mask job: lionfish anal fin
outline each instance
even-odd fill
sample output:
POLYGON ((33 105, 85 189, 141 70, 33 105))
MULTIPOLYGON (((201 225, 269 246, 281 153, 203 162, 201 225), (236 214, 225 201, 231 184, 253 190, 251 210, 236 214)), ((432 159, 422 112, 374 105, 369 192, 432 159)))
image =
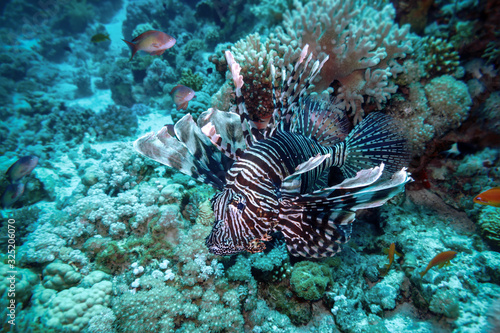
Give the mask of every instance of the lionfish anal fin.
POLYGON ((355 217, 355 210, 377 207, 385 203, 403 190, 405 184, 412 180, 404 168, 397 172, 389 179, 381 179, 382 172, 384 167, 382 166, 358 172, 356 177, 347 180, 336 186, 307 194, 297 196, 292 199, 284 199, 281 203, 283 207, 280 216, 279 229, 284 233, 288 248, 292 254, 301 256, 317 258, 331 256, 340 250, 339 245, 348 240, 352 223, 355 217), (347 188, 350 192, 344 193, 347 188))

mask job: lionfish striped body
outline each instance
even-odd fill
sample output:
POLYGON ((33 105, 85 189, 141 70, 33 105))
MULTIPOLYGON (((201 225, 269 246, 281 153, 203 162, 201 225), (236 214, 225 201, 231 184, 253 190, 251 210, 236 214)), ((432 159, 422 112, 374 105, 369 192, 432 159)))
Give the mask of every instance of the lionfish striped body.
POLYGON ((236 88, 238 113, 226 112, 210 109, 201 116, 196 125, 190 115, 183 117, 174 127, 176 139, 169 134, 166 127, 156 134, 152 133, 137 140, 134 145, 139 152, 211 185, 220 190, 212 200, 215 220, 212 232, 205 242, 212 253, 226 255, 247 251, 253 253, 265 250, 265 242, 271 240, 271 234, 278 231, 283 233, 290 254, 316 258, 334 255, 340 248, 340 244, 348 240, 356 210, 380 206, 404 189, 404 184, 411 179, 403 167, 407 162, 405 142, 388 116, 378 113, 371 113, 345 137, 346 128, 343 116, 330 102, 305 96, 305 91, 324 63, 314 62, 307 77, 306 73, 311 56, 306 59, 307 46, 287 79, 287 71, 282 70, 282 86, 274 101, 275 106, 274 115, 263 130, 250 120, 241 94, 242 78, 239 74, 239 67, 228 50, 226 56, 236 88), (328 184, 329 174, 340 170, 346 179, 339 184, 328 184))

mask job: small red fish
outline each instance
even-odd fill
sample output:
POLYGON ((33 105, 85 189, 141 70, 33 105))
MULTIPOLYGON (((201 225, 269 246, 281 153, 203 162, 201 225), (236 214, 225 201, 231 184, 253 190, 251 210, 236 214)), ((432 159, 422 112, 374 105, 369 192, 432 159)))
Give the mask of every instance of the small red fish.
POLYGON ((158 31, 154 30, 150 30, 141 34, 132 40, 132 42, 122 39, 131 48, 132 54, 130 59, 131 61, 137 51, 144 51, 152 55, 160 55, 164 53, 164 51, 172 47, 177 41, 171 36, 165 33, 158 31))
POLYGON ((37 166, 39 159, 37 156, 30 155, 22 157, 9 167, 6 174, 10 182, 16 182, 25 176, 31 173, 32 170, 37 166))
POLYGON ((21 196, 24 192, 25 185, 22 183, 14 183, 8 185, 2 197, 2 204, 3 208, 8 208, 12 206, 21 196))
POLYGON ((433 258, 429 263, 424 271, 420 273, 421 277, 422 277, 433 267, 437 265, 440 265, 437 267, 441 268, 445 265, 449 264, 452 259, 456 256, 457 252, 453 251, 445 251, 441 253, 440 253, 433 258))
POLYGON ((483 205, 489 205, 495 207, 500 207, 500 187, 496 187, 491 189, 490 189, 476 196, 473 200, 474 203, 477 203, 483 205))
POLYGON ((195 94, 194 90, 181 84, 178 85, 172 89, 170 93, 173 98, 178 110, 182 110, 180 109, 186 110, 188 106, 188 102, 193 98, 196 97, 195 94))

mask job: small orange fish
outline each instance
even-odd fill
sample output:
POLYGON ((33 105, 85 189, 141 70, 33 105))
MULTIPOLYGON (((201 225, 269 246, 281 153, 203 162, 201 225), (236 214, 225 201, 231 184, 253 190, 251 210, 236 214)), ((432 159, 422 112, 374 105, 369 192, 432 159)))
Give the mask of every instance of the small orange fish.
POLYGON ((437 265, 440 265, 437 267, 441 268, 446 265, 449 264, 452 259, 456 256, 457 252, 453 251, 445 251, 441 253, 440 253, 433 258, 429 263, 424 271, 420 273, 421 277, 422 277, 433 267, 437 265))
POLYGON ((173 98, 178 110, 182 110, 180 109, 186 110, 188 106, 188 102, 193 98, 196 97, 195 94, 194 90, 190 88, 183 85, 178 84, 177 86, 172 89, 170 93, 173 98))
POLYGON ((385 275, 389 272, 390 267, 391 267, 394 260, 394 256, 395 254, 400 257, 403 255, 398 252, 397 252, 395 247, 395 243, 391 243, 389 248, 388 249, 384 249, 384 253, 388 254, 389 262, 389 263, 385 265, 385 271, 379 270, 383 277, 385 275))
POLYGON ((493 188, 488 190, 476 196, 473 200, 474 203, 477 203, 483 205, 489 205, 495 207, 500 207, 500 187, 495 187, 493 188))
POLYGON ((389 259, 389 264, 386 265, 386 268, 388 272, 394 260, 394 256, 395 254, 400 257, 403 255, 396 251, 395 247, 395 243, 391 243, 389 248, 387 251, 389 259))
POLYGON ((132 54, 130 59, 131 61, 137 51, 141 50, 146 52, 152 55, 160 55, 164 53, 164 51, 172 47, 177 41, 171 36, 165 33, 158 31, 154 30, 150 30, 141 34, 132 40, 132 42, 122 39, 131 48, 132 54))

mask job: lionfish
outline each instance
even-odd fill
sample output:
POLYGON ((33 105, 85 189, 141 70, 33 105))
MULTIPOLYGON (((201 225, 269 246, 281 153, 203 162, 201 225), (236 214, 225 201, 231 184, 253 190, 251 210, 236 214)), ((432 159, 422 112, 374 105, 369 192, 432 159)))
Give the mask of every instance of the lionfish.
POLYGON ((210 252, 220 255, 230 255, 245 251, 254 253, 263 251, 275 232, 282 232, 289 251, 292 255, 317 258, 331 256, 340 251, 340 245, 349 239, 356 210, 380 206, 405 189, 404 185, 411 179, 404 166, 408 161, 406 142, 392 118, 379 112, 372 112, 346 136, 343 117, 332 101, 315 98, 306 92, 327 59, 311 62, 312 54, 307 55, 307 45, 290 71, 282 67, 280 88, 276 83, 276 69, 270 63, 273 80, 273 114, 266 126, 260 126, 251 120, 242 95, 243 78, 240 74, 241 68, 228 50, 225 54, 235 87, 236 112, 226 112, 213 109, 204 112, 196 123, 188 113, 171 128, 165 126, 157 133, 150 133, 138 139, 133 145, 137 151, 163 164, 177 169, 183 173, 211 185, 219 191, 211 200, 215 218, 213 229, 205 241, 210 252), (340 172, 344 180, 331 185, 328 180, 340 172))

